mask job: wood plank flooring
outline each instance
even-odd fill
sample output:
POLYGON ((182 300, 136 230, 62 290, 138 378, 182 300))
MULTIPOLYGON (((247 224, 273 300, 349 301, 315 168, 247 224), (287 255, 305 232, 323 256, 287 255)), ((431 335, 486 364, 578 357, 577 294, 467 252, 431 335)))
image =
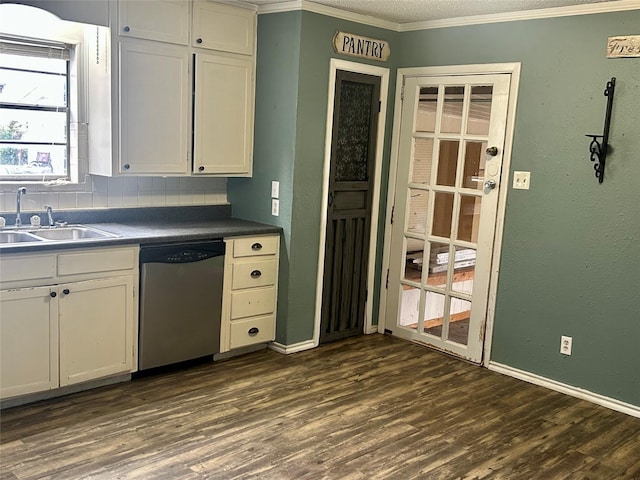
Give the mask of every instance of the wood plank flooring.
POLYGON ((267 350, 223 361, 111 386, 0 412, 0 476, 1 480, 31 479, 194 479, 504 479, 631 479, 640 480, 640 419, 626 415, 480 368, 413 344, 380 334, 353 338, 287 356, 267 350))

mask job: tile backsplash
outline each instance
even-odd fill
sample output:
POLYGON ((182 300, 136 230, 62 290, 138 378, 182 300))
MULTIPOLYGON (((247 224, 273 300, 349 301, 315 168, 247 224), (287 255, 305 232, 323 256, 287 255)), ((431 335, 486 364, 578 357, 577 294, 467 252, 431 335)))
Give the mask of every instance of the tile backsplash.
POLYGON ((74 184, 50 185, 24 183, 0 184, 0 212, 16 212, 16 193, 19 186, 27 186, 27 194, 22 197, 22 211, 27 212, 40 212, 44 205, 50 205, 55 209, 67 210, 78 209, 165 206, 210 205, 227 205, 227 178, 189 177, 117 177, 113 178, 87 175, 84 183, 74 184))

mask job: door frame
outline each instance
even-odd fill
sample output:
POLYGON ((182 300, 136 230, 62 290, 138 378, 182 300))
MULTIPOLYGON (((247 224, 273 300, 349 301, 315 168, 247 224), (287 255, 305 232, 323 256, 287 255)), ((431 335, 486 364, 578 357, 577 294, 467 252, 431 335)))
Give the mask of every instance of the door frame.
MULTIPOLYGON (((496 225, 490 274, 482 362, 482 366, 488 366, 490 358, 495 309, 506 205, 507 193, 509 189, 510 167, 521 64, 516 62, 513 63, 457 65, 447 66, 399 68, 397 74, 392 136, 386 218, 382 264, 382 280, 380 286, 379 322, 378 328, 382 333, 387 327, 385 316, 388 290, 386 285, 385 276, 389 269, 392 226, 391 222, 396 191, 397 173, 403 86, 406 77, 454 76, 504 74, 511 74, 505 134, 505 140, 501 175, 496 220, 496 225)), ((395 326, 395 319, 388 325, 395 326)))
POLYGON ((377 238, 380 202, 380 189, 384 144, 389 78, 389 72, 388 68, 331 58, 330 63, 326 127, 322 187, 322 195, 317 275, 316 286, 316 300, 314 320, 314 330, 313 343, 316 348, 319 344, 321 325, 322 296, 323 286, 328 208, 327 203, 329 184, 334 110, 336 71, 341 70, 380 77, 380 114, 378 118, 374 174, 373 183, 367 276, 367 288, 368 294, 365 311, 364 333, 368 334, 378 332, 377 326, 372 324, 373 310, 374 284, 377 238))

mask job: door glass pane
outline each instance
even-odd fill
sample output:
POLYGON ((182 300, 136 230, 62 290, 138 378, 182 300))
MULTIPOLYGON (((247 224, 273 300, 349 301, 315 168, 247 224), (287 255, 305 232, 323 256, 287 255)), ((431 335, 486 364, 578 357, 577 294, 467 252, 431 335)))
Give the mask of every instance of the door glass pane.
POLYGON ((435 124, 437 105, 438 87, 423 87, 420 90, 416 119, 416 132, 427 132, 431 133, 435 132, 435 124))
POLYGON ((467 126, 467 133, 477 135, 488 135, 489 131, 489 121, 491 110, 492 94, 493 86, 475 86, 471 88, 469 115, 467 126))
POLYGON ((458 141, 441 141, 440 143, 438 164, 437 179, 437 184, 445 186, 454 186, 456 177, 457 163, 459 143, 458 141))
POLYGON ((449 258, 449 244, 440 243, 436 242, 432 242, 431 245, 429 259, 429 268, 428 273, 427 282, 428 286, 445 288, 446 287, 449 258))
POLYGON ((424 317, 424 332, 438 337, 442 337, 442 328, 444 315, 445 295, 432 292, 426 292, 425 310, 424 317))
POLYGON ((419 288, 403 285, 402 288, 400 315, 400 326, 416 329, 418 320, 420 299, 421 290, 419 288))
POLYGON ((451 297, 450 302, 449 329, 448 340, 464 345, 468 343, 469 324, 471 309, 471 302, 466 300, 454 297, 451 297))
POLYGON ((455 258, 454 273, 452 285, 452 290, 454 291, 471 295, 473 291, 473 283, 476 259, 476 250, 463 247, 455 247, 455 258))
POLYGON ((432 139, 426 139, 418 138, 414 140, 414 155, 410 182, 422 184, 426 184, 430 183, 434 140, 432 139))
POLYGON ((335 181, 366 181, 368 177, 368 164, 370 137, 370 124, 372 100, 374 92, 374 86, 370 84, 345 81, 341 83, 340 97, 339 125, 336 130, 338 137, 336 142, 335 165, 335 181))
POLYGON ((451 236, 452 218, 454 195, 453 193, 437 192, 435 195, 432 231, 432 235, 448 238, 451 236))
POLYGON ((416 282, 420 282, 423 263, 423 258, 424 240, 409 237, 405 237, 406 242, 405 269, 404 279, 416 282))
POLYGON ((424 234, 426 230, 427 211, 428 204, 429 192, 425 190, 413 189, 409 189, 409 211, 406 230, 413 233, 424 234))
POLYGON ((451 86, 445 88, 443 111, 441 122, 441 127, 440 131, 444 133, 461 133, 464 92, 464 86, 451 86))
POLYGON ((463 188, 469 188, 479 190, 483 190, 483 183, 486 157, 485 153, 487 146, 487 142, 465 142, 465 148, 464 165, 462 185, 463 188))
POLYGON ((478 197, 462 195, 461 197, 459 217, 458 232, 457 236, 458 240, 462 240, 475 243, 477 242, 480 218, 481 198, 478 197))

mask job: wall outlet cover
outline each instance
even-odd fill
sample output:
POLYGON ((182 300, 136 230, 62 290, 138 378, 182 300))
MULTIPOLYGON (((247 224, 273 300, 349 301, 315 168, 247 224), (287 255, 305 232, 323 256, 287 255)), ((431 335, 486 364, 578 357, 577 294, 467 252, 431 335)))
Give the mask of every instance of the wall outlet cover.
POLYGON ((513 178, 513 189, 523 189, 528 190, 530 183, 530 177, 531 173, 524 171, 514 171, 513 178))
POLYGON ((277 199, 272 199, 272 206, 271 211, 273 216, 279 216, 279 200, 277 199))
POLYGON ((572 337, 566 336, 561 336, 561 340, 560 353, 566 355, 571 355, 572 349, 572 337))
POLYGON ((272 181, 271 184, 271 197, 276 199, 279 198, 279 181, 272 181))

